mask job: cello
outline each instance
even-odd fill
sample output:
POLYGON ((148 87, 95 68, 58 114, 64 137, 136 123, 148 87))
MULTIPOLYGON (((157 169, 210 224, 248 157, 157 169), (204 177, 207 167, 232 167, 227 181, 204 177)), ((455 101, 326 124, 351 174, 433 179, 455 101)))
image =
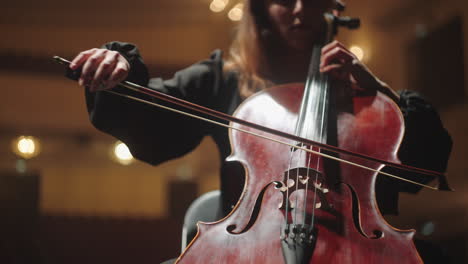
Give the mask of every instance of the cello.
MULTIPOLYGON (((179 259, 179 263, 224 263, 228 262, 255 263, 305 263, 318 262, 361 263, 367 261, 393 263, 400 259, 401 254, 405 254, 409 263, 417 263, 419 259, 411 243, 411 233, 392 229, 382 219, 375 204, 374 185, 376 176, 383 163, 370 160, 362 160, 346 153, 341 153, 339 158, 358 163, 375 171, 371 172, 345 163, 330 162, 322 158, 329 150, 319 145, 297 140, 288 141, 288 145, 268 144, 249 134, 239 133, 232 129, 230 133, 233 152, 231 159, 243 164, 247 172, 247 181, 242 196, 233 212, 226 218, 214 224, 200 224, 199 235, 179 259)), ((346 90, 341 94, 330 88, 327 78, 317 71, 321 45, 314 48, 311 71, 306 85, 292 85, 271 88, 247 100, 235 114, 238 118, 316 142, 331 144, 343 150, 360 153, 383 160, 397 162, 396 154, 403 132, 401 115, 395 104, 380 93, 355 96, 349 96, 346 90), (266 112, 258 112, 259 105, 266 107, 266 112)), ((232 125, 233 129, 249 131, 250 127, 232 125)), ((337 18, 331 16, 332 32, 338 23, 337 18)))
MULTIPOLYGON (((178 259, 177 263, 389 263, 422 263, 412 241, 413 231, 398 230, 387 224, 381 215, 375 201, 374 185, 378 173, 349 165, 326 160, 316 154, 274 143, 260 140, 255 136, 231 129, 230 136, 232 151, 229 161, 241 162, 246 172, 244 190, 236 206, 227 217, 215 223, 200 223, 197 236, 178 259)), ((403 118, 398 106, 389 98, 379 92, 373 94, 351 95, 352 91, 332 89, 327 77, 319 72, 319 65, 323 43, 314 47, 306 84, 291 84, 269 88, 249 98, 239 106, 234 116, 243 120, 321 143, 334 145, 341 149, 364 154, 388 161, 398 162, 397 153, 404 131, 403 118)), ((327 13, 329 41, 339 25, 355 27, 359 24, 354 20, 346 20, 327 13)), ((382 170, 383 164, 362 160, 342 154, 340 158, 361 163, 375 170, 382 170)), ((289 145, 295 145, 322 153, 322 149, 296 141, 289 141, 289 145)), ((235 129, 251 131, 249 127, 233 124, 235 129)))

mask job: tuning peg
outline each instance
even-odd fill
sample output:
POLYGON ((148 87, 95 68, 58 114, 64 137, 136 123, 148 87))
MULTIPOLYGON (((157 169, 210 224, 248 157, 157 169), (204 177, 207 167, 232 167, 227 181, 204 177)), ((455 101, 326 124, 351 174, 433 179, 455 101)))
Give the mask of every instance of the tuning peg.
POLYGON ((336 5, 335 9, 340 12, 343 12, 345 10, 346 6, 341 0, 336 0, 336 5))
POLYGON ((348 28, 349 29, 356 29, 360 27, 360 20, 359 18, 343 17, 338 17, 336 18, 336 22, 339 26, 343 26, 348 28))

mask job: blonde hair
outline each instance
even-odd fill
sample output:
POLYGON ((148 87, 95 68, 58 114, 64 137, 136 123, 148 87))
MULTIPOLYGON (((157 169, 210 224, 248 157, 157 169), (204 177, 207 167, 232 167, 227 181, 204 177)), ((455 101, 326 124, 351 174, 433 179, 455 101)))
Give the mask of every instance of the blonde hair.
POLYGON ((239 75, 238 87, 241 96, 245 98, 260 90, 264 89, 272 84, 266 79, 269 74, 269 68, 267 58, 267 44, 263 35, 268 29, 268 21, 264 5, 263 0, 244 0, 244 8, 243 17, 239 24, 232 44, 229 51, 229 55, 224 67, 224 71, 236 71, 239 75))

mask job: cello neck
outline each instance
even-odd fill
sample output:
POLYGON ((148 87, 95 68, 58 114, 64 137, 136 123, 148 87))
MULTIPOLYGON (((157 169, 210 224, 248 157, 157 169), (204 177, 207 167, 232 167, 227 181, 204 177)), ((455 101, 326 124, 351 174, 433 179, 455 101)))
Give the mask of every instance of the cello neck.
POLYGON ((321 52, 323 45, 315 45, 313 49, 309 71, 300 108, 298 119, 296 126, 296 135, 323 143, 327 143, 327 135, 330 94, 330 86, 328 81, 328 77, 320 72, 320 62, 321 52))
POLYGON ((336 18, 331 14, 325 12, 324 16, 327 28, 322 42, 314 44, 310 61, 307 79, 305 84, 303 96, 296 126, 296 134, 299 136, 311 139, 321 143, 326 143, 327 141, 328 120, 330 100, 330 87, 328 79, 328 76, 320 72, 321 51, 324 46, 331 41, 336 31, 336 18))
POLYGON ((311 139, 321 143, 326 143, 330 140, 327 137, 329 126, 330 109, 331 101, 334 101, 331 93, 328 76, 320 72, 321 51, 324 46, 332 41, 338 31, 338 27, 346 27, 350 29, 354 29, 359 27, 360 23, 359 19, 346 17, 338 17, 330 13, 325 13, 324 16, 327 28, 325 34, 323 43, 315 44, 313 48, 306 82, 295 132, 298 136, 311 139))

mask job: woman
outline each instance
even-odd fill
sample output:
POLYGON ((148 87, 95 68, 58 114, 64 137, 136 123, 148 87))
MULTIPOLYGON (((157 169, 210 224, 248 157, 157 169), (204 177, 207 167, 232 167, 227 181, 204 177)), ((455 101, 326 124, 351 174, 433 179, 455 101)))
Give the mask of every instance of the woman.
MULTIPOLYGON (((149 79, 147 70, 135 46, 127 43, 114 42, 106 44, 104 48, 83 51, 73 60, 70 67, 73 71, 82 67, 82 74, 78 84, 86 87, 87 103, 91 121, 97 128, 118 138, 127 144, 136 158, 152 164, 157 164, 183 155, 195 148, 204 136, 211 135, 219 147, 222 161, 231 153, 227 130, 172 113, 99 91, 113 88, 119 82, 126 80, 227 113, 231 115, 242 101, 256 92, 274 85, 295 82, 304 82, 307 75, 312 46, 323 41, 325 20, 322 13, 333 10, 336 3, 331 0, 310 1, 306 0, 246 0, 245 11, 227 60, 223 61, 221 51, 215 51, 208 60, 202 61, 176 73, 172 80, 164 80, 157 78, 149 79)), ((339 42, 335 41, 323 47, 320 71, 331 76, 335 87, 349 86, 357 90, 379 91, 389 96, 400 106, 405 118, 406 132, 399 156, 403 163, 439 171, 445 171, 451 147, 451 140, 434 109, 414 92, 396 92, 378 79, 349 51, 339 42), (430 151, 423 150, 426 142, 434 142, 430 151), (419 134, 420 130, 426 130, 424 137, 419 134)), ((221 186, 224 214, 228 213, 236 202, 242 189, 242 184, 237 173, 243 169, 234 164, 223 162, 221 168, 221 186)), ((385 213, 397 213, 397 191, 417 192, 418 188, 379 178, 377 186, 380 209, 385 213)), ((141 94, 136 94, 119 88, 114 89, 150 100, 141 94)))

